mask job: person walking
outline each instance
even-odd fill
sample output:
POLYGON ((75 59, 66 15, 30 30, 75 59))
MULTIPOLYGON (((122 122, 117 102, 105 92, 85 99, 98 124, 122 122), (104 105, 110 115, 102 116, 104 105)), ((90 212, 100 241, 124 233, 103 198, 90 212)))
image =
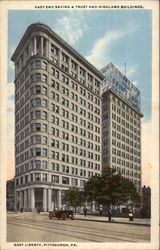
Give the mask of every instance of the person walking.
POLYGON ((129 221, 133 221, 133 211, 131 209, 129 212, 129 221))
POLYGON ((88 208, 84 207, 84 216, 88 215, 87 214, 87 209, 88 208))
POLYGON ((112 210, 110 208, 108 211, 108 221, 111 222, 112 214, 112 210))

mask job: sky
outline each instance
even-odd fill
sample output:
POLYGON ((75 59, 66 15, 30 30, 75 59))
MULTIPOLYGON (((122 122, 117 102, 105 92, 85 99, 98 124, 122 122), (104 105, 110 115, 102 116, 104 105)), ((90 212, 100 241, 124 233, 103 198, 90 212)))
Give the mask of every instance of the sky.
POLYGON ((151 125, 152 113, 151 115, 152 103, 151 97, 152 95, 152 10, 138 9, 140 10, 64 10, 50 10, 46 11, 40 10, 24 11, 10 10, 8 13, 8 92, 7 113, 8 117, 7 126, 7 135, 9 140, 8 149, 8 180, 14 176, 14 97, 14 64, 10 59, 20 40, 30 24, 39 22, 47 25, 57 33, 61 37, 99 70, 111 62, 123 73, 125 72, 125 62, 126 64, 126 76, 141 92, 141 111, 144 115, 142 122, 142 185, 150 185, 150 158, 151 146, 148 142, 151 138, 151 125))

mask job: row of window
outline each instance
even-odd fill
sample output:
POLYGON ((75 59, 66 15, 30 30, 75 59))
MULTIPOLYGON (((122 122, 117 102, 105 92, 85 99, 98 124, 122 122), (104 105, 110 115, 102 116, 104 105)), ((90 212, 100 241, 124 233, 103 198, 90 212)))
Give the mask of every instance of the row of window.
MULTIPOLYGON (((91 152, 87 150, 82 149, 68 144, 63 142, 60 143, 59 140, 51 139, 50 146, 55 148, 59 148, 68 152, 71 152, 76 154, 82 156, 86 157, 88 153, 88 158, 94 159, 94 153, 95 155, 95 160, 99 160, 100 156, 98 154, 91 152)), ((33 137, 32 135, 31 140, 31 145, 27 140, 27 143, 22 142, 21 144, 16 146, 16 151, 15 149, 16 154, 17 154, 23 151, 28 147, 35 144, 40 144, 47 145, 47 137, 45 136, 36 135, 33 137)), ((93 147, 93 143, 88 142, 88 149, 96 150, 96 151, 100 152, 100 146, 96 145, 95 144, 93 149, 93 147)), ((47 156, 48 154, 46 151, 46 149, 43 149, 44 153, 43 151, 42 156, 47 156)), ((29 159, 29 154, 28 157, 29 159)))
MULTIPOLYGON (((48 119, 48 113, 45 111, 36 110, 30 112, 30 118, 29 115, 26 115, 25 119, 19 121, 16 125, 16 133, 17 133, 25 127, 28 123, 34 119, 39 119, 47 121, 48 119)), ((72 113, 71 113, 69 118, 69 113, 67 110, 63 109, 61 111, 61 116, 65 117, 65 118, 69 119, 73 122, 74 122, 78 123, 78 119, 80 120, 80 124, 83 126, 86 126, 83 124, 87 124, 84 121, 84 119, 82 120, 76 115, 72 113)), ((56 116, 52 115, 50 117, 50 123, 56 124, 56 125, 60 126, 60 118, 56 116)), ((99 125, 100 123, 100 118, 96 117, 97 116, 93 117, 93 115, 89 113, 88 114, 88 120, 89 118, 92 122, 94 118, 94 121, 95 123, 99 125)), ((62 120, 62 127, 64 128, 70 124, 66 125, 67 124, 66 121, 62 120)), ((89 122, 88 123, 88 129, 91 129, 92 131, 93 125, 93 124, 89 122)), ((100 133, 100 128, 96 126, 95 131, 97 131, 97 133, 100 133)), ((56 111, 57 109, 56 113, 59 113, 59 109, 55 106, 56 111)), ((79 133, 82 134, 82 128, 80 128, 79 133)), ((86 131, 85 132, 86 134, 86 131)))
POLYGON ((117 130, 120 131, 125 131, 125 129, 130 129, 130 130, 138 135, 140 135, 140 129, 137 128, 132 125, 129 125, 129 123, 127 121, 126 124, 124 120, 122 120, 122 125, 120 126, 121 125, 114 123, 116 122, 112 122, 112 127, 117 130))
MULTIPOLYGON (((34 174, 26 175, 23 177, 17 178, 16 181, 16 186, 18 186, 26 184, 30 182, 48 182, 48 178, 49 178, 47 174, 45 173, 44 172, 41 176, 41 173, 36 173, 34 174)), ((63 176, 61 177, 58 175, 53 175, 52 173, 51 178, 51 183, 61 183, 65 185, 69 185, 71 180, 71 185, 74 186, 78 186, 78 179, 76 178, 71 178, 63 176)), ((79 185, 82 187, 84 187, 86 181, 84 180, 80 180, 79 185)))
MULTIPOLYGON (((126 162, 126 161, 121 159, 114 156, 112 156, 112 161, 113 163, 122 164, 122 166, 124 166, 129 167, 127 166, 128 162, 126 162)), ((135 163, 140 164, 141 163, 140 159, 132 156, 133 155, 128 155, 128 159, 126 156, 127 159, 135 163)))
MULTIPOLYGON (((16 135, 16 144, 17 144, 27 137, 30 133, 31 132, 46 132, 48 131, 48 127, 47 124, 35 123, 30 125, 30 130, 29 127, 28 127, 18 135, 16 135)), ((60 137, 68 141, 69 141, 69 135, 67 132, 61 131, 57 128, 53 127, 50 128, 50 133, 48 134, 58 137, 60 137)), ((81 146, 82 145, 86 147, 86 146, 90 149, 94 149, 94 147, 96 151, 100 151, 100 146, 96 144, 95 146, 92 142, 84 140, 80 138, 79 142, 81 146)), ((27 139, 26 141, 25 139, 25 144, 23 143, 24 144, 23 147, 24 148, 28 147, 30 144, 29 139, 27 139)), ((71 138, 72 142, 76 141, 77 144, 78 142, 78 138, 72 135, 71 138)), ((46 140, 46 136, 42 136, 41 140, 42 144, 45 144, 46 140)), ((88 139, 93 139, 93 133, 88 132, 88 139)), ((31 144, 36 143, 36 139, 35 137, 33 141, 31 137, 31 144)), ((95 128, 95 132, 100 132, 98 127, 96 125, 95 128)), ((100 139, 100 137, 95 137, 95 138, 98 142, 100 139)), ((75 130, 75 127, 74 124, 72 128, 75 130)))
MULTIPOLYGON (((26 97, 22 96, 18 103, 19 94, 16 94, 16 112, 21 108, 20 112, 22 112, 22 116, 27 110, 28 111, 30 107, 29 107, 28 102, 26 105, 26 102, 30 99, 29 93, 28 91, 25 95, 25 96, 26 97), (25 105, 25 107, 22 106, 25 105), (25 109, 25 112, 24 111, 25 109)), ((79 99, 81 105, 92 111, 96 114, 100 115, 100 109, 96 107, 94 107, 92 103, 88 102, 88 106, 86 100, 81 97, 79 99)), ((40 106, 47 107, 48 105, 48 99, 47 101, 44 97, 42 100, 40 98, 36 98, 31 100, 31 107, 34 106, 40 106)), ((46 97, 47 93, 47 87, 41 86, 38 85, 37 87, 36 85, 34 89, 32 86, 31 91, 31 95, 35 94, 33 93, 39 94, 41 93, 45 95, 46 97)), ((52 91, 51 92, 51 98, 56 101, 59 102, 59 94, 52 91)), ((69 109, 69 100, 63 97, 62 96, 61 101, 62 105, 66 105, 69 109)), ((71 94, 71 99, 77 103, 78 101, 78 95, 72 91, 71 94)), ((62 93, 69 97, 69 90, 66 88, 62 86, 62 93)), ((71 107, 73 110, 73 105, 78 105, 74 103, 71 103, 71 107)), ((99 99, 98 105, 100 105, 100 101, 99 99)), ((58 85, 56 85, 59 89, 58 85)), ((94 100, 98 100, 97 98, 94 100)), ((76 109, 75 112, 77 112, 76 109)), ((55 84, 53 85, 55 86, 55 84)))
POLYGON ((114 166, 113 169, 116 169, 117 172, 122 174, 123 175, 130 176, 131 177, 138 178, 138 180, 141 176, 140 173, 134 171, 119 167, 114 166))
MULTIPOLYGON (((122 132, 123 134, 131 138, 132 138, 132 142, 134 140, 138 142, 139 144, 140 142, 140 137, 139 137, 136 135, 133 136, 133 133, 129 133, 129 131, 127 130, 124 132, 122 132)), ((118 139, 121 140, 122 138, 122 141, 126 141, 127 139, 126 137, 121 134, 113 130, 112 131, 112 135, 113 137, 118 139)), ((104 135, 106 134, 104 133, 103 133, 104 135)))
MULTIPOLYGON (((48 150, 45 148, 34 148, 30 149, 30 151, 31 152, 27 151, 16 156, 16 164, 18 164, 24 161, 29 159, 31 157, 48 157, 48 150)), ((69 162, 74 164, 78 164, 78 165, 86 167, 86 160, 82 159, 78 159, 78 157, 75 157, 73 156, 62 153, 60 158, 60 152, 52 151, 51 150, 50 157, 50 158, 63 161, 64 162, 69 162)), ((85 155, 81 155, 82 154, 85 152, 86 157, 88 157, 88 161, 90 159, 100 162, 100 155, 89 151, 86 154, 86 151, 81 151, 80 150, 80 156, 84 156, 85 155)), ((69 144, 64 144, 66 149, 66 145, 68 145, 69 144)), ((63 150, 62 152, 64 152, 63 150)), ((69 152, 68 150, 67 152, 69 152)), ((77 156, 77 154, 75 155, 77 156)))
MULTIPOLYGON (((140 149, 140 144, 139 144, 135 142, 132 141, 134 140, 130 140, 127 138, 122 137, 122 141, 131 146, 132 148, 134 146, 135 149, 140 149)), ((116 146, 117 145, 120 149, 121 147, 121 142, 118 141, 114 139, 112 139, 112 145, 116 146)))
MULTIPOLYGON (((93 83, 93 81, 94 77, 89 73, 88 72, 86 76, 86 70, 81 67, 80 67, 78 72, 78 64, 74 61, 72 59, 70 64, 68 63, 69 59, 69 57, 67 57, 62 51, 61 58, 62 65, 60 65, 65 71, 69 72, 69 66, 70 68, 70 72, 73 77, 77 78, 79 71, 79 77, 84 80, 88 80, 89 83, 93 83), (75 76, 72 75, 74 72, 75 76)), ((42 69, 47 70, 48 68, 47 61, 42 60, 38 59, 37 59, 31 62, 31 69, 42 69)), ((59 63, 59 58, 57 53, 53 53, 58 50, 54 48, 56 47, 54 46, 53 48, 51 45, 51 60, 52 60, 54 64, 58 65, 59 63)), ((95 86, 99 88, 100 87, 100 83, 96 78, 95 80, 95 86)), ((18 73, 19 69, 19 63, 17 63, 16 66, 16 73, 18 73)), ((23 79, 24 81, 24 77, 23 75, 23 79)), ((22 60, 21 63, 23 64, 22 60)), ((29 71, 29 66, 28 69, 29 71)), ((22 79, 22 76, 21 77, 22 79)), ((18 86, 19 88, 19 85, 18 86)))
MULTIPOLYGON (((80 176, 86 176, 86 170, 82 169, 78 169, 77 167, 65 165, 65 163, 61 165, 58 163, 52 162, 51 165, 51 171, 53 171, 59 173, 63 173, 75 175, 80 176)), ((18 167, 16 167, 16 175, 22 174, 29 171, 29 170, 40 169, 44 170, 48 169, 47 165, 47 161, 46 161, 34 160, 36 161, 31 161, 29 166, 29 163, 25 163, 25 164, 18 167)), ((100 171, 100 164, 93 164, 93 162, 88 162, 88 168, 93 169, 99 171, 100 171)))
MULTIPOLYGON (((140 120, 140 118, 138 114, 122 102, 117 98, 113 96, 112 95, 112 99, 113 103, 115 103, 119 104, 117 105, 122 108, 122 112, 123 111, 127 112, 130 116, 134 116, 137 120, 140 120)), ((114 104, 113 104, 112 108, 115 110, 116 110, 116 105, 114 104)))
MULTIPOLYGON (((120 116, 116 116, 116 114, 112 113, 112 119, 116 121, 120 124, 121 122, 124 126, 125 124, 125 120, 123 120, 120 116)), ((140 123, 138 122, 134 124, 136 127, 136 124, 139 129, 140 127, 140 123)), ((129 121, 129 116, 127 120, 129 121)), ((128 126, 128 125, 127 124, 127 126, 128 126)))

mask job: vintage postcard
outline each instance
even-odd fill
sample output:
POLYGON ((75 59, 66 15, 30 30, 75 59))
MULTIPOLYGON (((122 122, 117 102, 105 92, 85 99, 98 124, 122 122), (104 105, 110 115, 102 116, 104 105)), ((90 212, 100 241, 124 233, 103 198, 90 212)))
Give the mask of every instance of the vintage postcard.
POLYGON ((159 249, 159 98, 159 0, 134 0, 122 1, 116 0, 92 1, 15 1, 0 1, 0 75, 1 79, 0 84, 0 189, 1 193, 0 200, 0 249, 104 249, 149 249, 154 250, 159 249))

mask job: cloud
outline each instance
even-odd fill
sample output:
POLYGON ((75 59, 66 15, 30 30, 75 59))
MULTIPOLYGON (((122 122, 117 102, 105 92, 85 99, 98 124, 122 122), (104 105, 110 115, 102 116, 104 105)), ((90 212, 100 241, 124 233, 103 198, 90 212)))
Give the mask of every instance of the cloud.
POLYGON ((8 68, 13 71, 15 70, 15 66, 14 62, 11 61, 11 57, 13 54, 16 48, 16 46, 11 45, 11 47, 9 49, 9 53, 8 58, 9 56, 8 61, 8 68))
POLYGON ((16 48, 16 46, 12 45, 11 46, 9 50, 9 56, 11 57, 13 54, 16 48))
MULTIPOLYGON (((100 69, 110 62, 110 57, 109 55, 112 49, 112 45, 118 41, 126 36, 128 36, 136 31, 137 28, 134 23, 130 22, 125 25, 127 26, 122 28, 124 29, 120 30, 116 30, 108 31, 104 34, 104 36, 100 38, 94 43, 93 47, 86 57, 86 59, 94 65, 99 69, 100 69)), ((127 75, 129 76, 135 72, 135 68, 131 68, 127 70, 127 75)), ((122 72, 124 72, 124 67, 123 70, 122 72)))
POLYGON ((15 67, 15 65, 13 61, 12 63, 11 59, 8 64, 9 68, 9 69, 14 71, 15 67))
POLYGON ((133 82, 134 86, 137 86, 138 85, 138 81, 133 81, 132 84, 133 82))
POLYGON ((116 31, 112 31, 106 32, 106 34, 105 35, 96 41, 92 49, 88 54, 86 57, 86 59, 96 66, 97 68, 101 68, 105 65, 108 60, 109 63, 109 53, 111 49, 113 43, 117 41, 121 38, 124 37, 125 33, 124 31, 118 31, 114 30, 116 31))
POLYGON ((84 18, 84 16, 83 12, 75 14, 72 13, 74 12, 70 12, 70 14, 65 16, 60 19, 59 18, 55 24, 54 28, 57 33, 58 34, 66 41, 72 45, 75 45, 82 37, 86 28, 85 22, 83 16, 84 18))
POLYGON ((8 99, 9 99, 13 98, 15 94, 13 93, 15 92, 14 87, 14 82, 10 82, 9 84, 8 82, 7 89, 7 93, 8 99))
MULTIPOLYGON (((129 66, 126 64, 126 76, 127 78, 131 76, 138 71, 137 70, 137 69, 135 65, 129 66)), ((115 64, 115 65, 119 70, 121 72, 124 74, 125 74, 125 63, 124 66, 115 64)), ((135 80, 135 82, 134 80, 135 86, 138 82, 135 80)))
POLYGON ((126 77, 130 77, 132 75, 136 72, 136 67, 134 66, 132 67, 131 67, 128 69, 126 69, 126 77))

